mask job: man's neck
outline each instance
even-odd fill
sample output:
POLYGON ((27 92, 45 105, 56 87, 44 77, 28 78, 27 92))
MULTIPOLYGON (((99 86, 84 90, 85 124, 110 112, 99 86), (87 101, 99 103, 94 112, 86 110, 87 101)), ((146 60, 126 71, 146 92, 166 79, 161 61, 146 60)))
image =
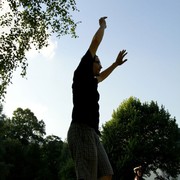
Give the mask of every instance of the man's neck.
POLYGON ((139 180, 140 179, 137 175, 134 180, 139 180))

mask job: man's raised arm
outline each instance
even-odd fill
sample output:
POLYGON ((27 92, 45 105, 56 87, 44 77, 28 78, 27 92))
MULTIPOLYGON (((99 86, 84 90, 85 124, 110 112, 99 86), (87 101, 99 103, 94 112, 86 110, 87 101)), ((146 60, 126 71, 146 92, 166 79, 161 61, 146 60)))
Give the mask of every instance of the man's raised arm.
POLYGON ((106 29, 106 23, 105 19, 108 17, 101 17, 99 20, 99 24, 100 26, 94 36, 90 45, 89 49, 93 57, 95 56, 93 55, 95 55, 99 45, 101 42, 103 38, 105 27, 106 29))

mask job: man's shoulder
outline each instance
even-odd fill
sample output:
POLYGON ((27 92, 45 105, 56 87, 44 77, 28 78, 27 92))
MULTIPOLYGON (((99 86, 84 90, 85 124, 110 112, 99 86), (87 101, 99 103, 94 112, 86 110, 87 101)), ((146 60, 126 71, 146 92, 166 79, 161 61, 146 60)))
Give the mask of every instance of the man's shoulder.
POLYGON ((90 78, 93 74, 93 68, 92 70, 93 62, 94 61, 92 56, 89 50, 89 48, 84 55, 81 59, 81 60, 78 66, 74 72, 74 76, 78 77, 79 78, 83 79, 90 76, 90 78))
POLYGON ((93 57, 89 49, 88 49, 82 58, 82 59, 85 58, 92 58, 93 60, 93 57))
POLYGON ((87 66, 92 65, 93 61, 94 61, 91 53, 89 50, 89 48, 81 59, 79 66, 87 66))

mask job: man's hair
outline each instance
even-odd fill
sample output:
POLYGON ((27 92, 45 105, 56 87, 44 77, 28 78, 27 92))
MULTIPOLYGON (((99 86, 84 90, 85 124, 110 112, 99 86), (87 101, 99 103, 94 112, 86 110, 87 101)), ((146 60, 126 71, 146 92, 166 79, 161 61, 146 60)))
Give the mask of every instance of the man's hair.
POLYGON ((136 166, 133 170, 135 174, 138 170, 142 170, 142 166, 138 166, 137 168, 136 166))
POLYGON ((99 57, 96 55, 95 54, 93 59, 95 62, 96 57, 99 57))

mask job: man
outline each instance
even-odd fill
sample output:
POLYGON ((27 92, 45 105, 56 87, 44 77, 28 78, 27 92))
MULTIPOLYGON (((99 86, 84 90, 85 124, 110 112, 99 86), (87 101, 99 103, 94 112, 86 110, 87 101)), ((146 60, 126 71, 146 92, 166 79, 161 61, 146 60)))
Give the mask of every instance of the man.
POLYGON ((109 76, 114 69, 118 66, 122 64, 128 60, 126 59, 124 60, 125 55, 127 54, 126 50, 120 51, 115 62, 105 70, 101 73, 100 71, 102 67, 100 61, 100 60, 96 54, 98 48, 102 40, 106 26, 106 17, 99 18, 99 24, 100 26, 95 34, 89 47, 87 51, 81 60, 77 68, 74 73, 72 88, 73 92, 73 104, 72 121, 68 133, 68 142, 75 164, 77 179, 80 180, 110 180, 113 174, 112 168, 106 153, 99 139, 100 132, 99 131, 99 94, 97 89, 98 83, 102 81, 109 76))
POLYGON ((142 167, 143 166, 139 166, 137 167, 136 167, 133 169, 135 174, 135 176, 134 180, 145 180, 141 177, 143 176, 142 167))

